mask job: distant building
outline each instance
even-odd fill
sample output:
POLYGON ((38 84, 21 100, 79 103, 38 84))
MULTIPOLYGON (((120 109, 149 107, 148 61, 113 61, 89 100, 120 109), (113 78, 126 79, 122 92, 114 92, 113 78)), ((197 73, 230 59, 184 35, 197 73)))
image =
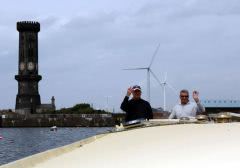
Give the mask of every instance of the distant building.
POLYGON ((38 83, 42 78, 42 76, 38 74, 38 33, 40 30, 40 24, 37 22, 33 22, 25 21, 23 22, 17 22, 17 29, 19 32, 19 54, 18 71, 18 75, 15 76, 15 78, 18 82, 18 93, 16 99, 16 106, 15 108, 17 113, 25 115, 35 113, 40 113, 46 111, 51 111, 55 110, 55 100, 53 96, 54 101, 50 104, 41 104, 41 100, 40 95, 38 89, 38 83))
POLYGON ((208 113, 212 113, 227 112, 235 112, 240 113, 240 100, 202 100, 201 102, 204 106, 206 108, 206 112, 208 113))
POLYGON ((41 105, 37 107, 36 112, 39 113, 49 112, 50 111, 51 112, 56 110, 55 101, 54 95, 53 97, 52 95, 51 104, 41 104, 41 105))

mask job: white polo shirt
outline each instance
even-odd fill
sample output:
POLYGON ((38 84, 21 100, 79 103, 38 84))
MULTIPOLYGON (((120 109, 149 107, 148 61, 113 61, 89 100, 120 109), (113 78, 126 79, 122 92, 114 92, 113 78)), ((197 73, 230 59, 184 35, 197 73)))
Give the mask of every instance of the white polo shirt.
POLYGON ((204 112, 205 110, 205 109, 199 102, 198 104, 194 102, 188 102, 187 104, 183 105, 180 103, 174 106, 174 107, 171 114, 170 113, 169 119, 178 118, 178 119, 182 117, 195 117, 198 111, 199 112, 204 112))

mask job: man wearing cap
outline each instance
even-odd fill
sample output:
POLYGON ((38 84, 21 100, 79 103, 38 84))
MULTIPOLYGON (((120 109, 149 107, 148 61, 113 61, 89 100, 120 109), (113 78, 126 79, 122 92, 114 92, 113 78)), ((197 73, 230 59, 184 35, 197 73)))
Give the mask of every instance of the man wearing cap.
POLYGON ((124 120, 129 121, 139 119, 152 119, 153 117, 152 109, 149 103, 141 98, 141 87, 137 85, 134 86, 129 88, 128 87, 127 93, 121 105, 121 109, 126 112, 126 119, 124 120), (131 95, 132 94, 133 98, 129 100, 129 98, 131 95))
POLYGON ((189 94, 188 90, 184 90, 186 89, 180 91, 180 103, 174 106, 174 107, 171 114, 170 113, 169 119, 177 118, 178 119, 182 117, 194 117, 199 114, 203 114, 205 113, 205 109, 203 105, 200 102, 199 96, 199 92, 197 91, 193 91, 193 98, 195 102, 190 102, 189 99, 189 94))

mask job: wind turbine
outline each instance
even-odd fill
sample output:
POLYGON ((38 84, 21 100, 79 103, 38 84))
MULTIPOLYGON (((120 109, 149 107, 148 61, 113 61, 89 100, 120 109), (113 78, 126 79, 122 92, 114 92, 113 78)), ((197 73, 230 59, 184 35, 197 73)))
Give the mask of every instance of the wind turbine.
POLYGON ((166 87, 169 87, 176 95, 177 93, 177 92, 175 88, 173 87, 168 83, 167 82, 167 74, 165 71, 164 80, 162 83, 159 79, 158 79, 156 75, 151 71, 151 72, 153 76, 159 84, 161 87, 162 85, 163 91, 163 110, 166 111, 166 87))
POLYGON ((145 67, 132 68, 124 69, 125 70, 147 70, 147 99, 149 103, 150 101, 150 73, 152 73, 151 67, 156 56, 158 52, 160 45, 160 43, 159 43, 153 55, 150 63, 149 66, 145 67))

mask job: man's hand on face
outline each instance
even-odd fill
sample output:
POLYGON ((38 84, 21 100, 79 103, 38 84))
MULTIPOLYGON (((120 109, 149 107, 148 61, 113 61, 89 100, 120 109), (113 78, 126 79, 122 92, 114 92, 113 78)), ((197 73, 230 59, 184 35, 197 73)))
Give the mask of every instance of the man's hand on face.
POLYGON ((127 96, 130 97, 133 91, 131 87, 129 87, 127 91, 127 96))
POLYGON ((193 91, 193 98, 197 104, 199 101, 199 92, 197 91, 193 91))

